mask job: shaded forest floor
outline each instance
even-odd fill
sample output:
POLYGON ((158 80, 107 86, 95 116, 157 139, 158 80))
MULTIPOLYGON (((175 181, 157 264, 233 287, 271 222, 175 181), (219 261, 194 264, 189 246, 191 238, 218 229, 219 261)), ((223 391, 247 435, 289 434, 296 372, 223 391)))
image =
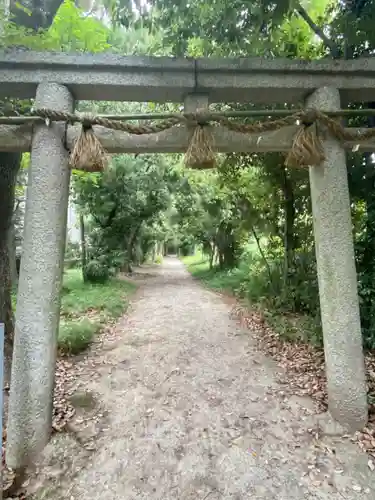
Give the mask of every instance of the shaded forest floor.
POLYGON ((371 455, 363 452, 351 436, 345 435, 323 410, 318 399, 314 400, 290 381, 293 370, 271 359, 264 351, 277 356, 278 339, 259 327, 262 321, 241 312, 234 303, 203 288, 193 280, 178 259, 167 259, 159 268, 147 269, 128 317, 121 318, 115 328, 103 334, 87 355, 77 362, 67 361, 66 390, 75 413, 68 423, 54 436, 28 481, 29 494, 36 499, 167 500, 316 499, 371 499, 375 493, 375 476, 371 455))

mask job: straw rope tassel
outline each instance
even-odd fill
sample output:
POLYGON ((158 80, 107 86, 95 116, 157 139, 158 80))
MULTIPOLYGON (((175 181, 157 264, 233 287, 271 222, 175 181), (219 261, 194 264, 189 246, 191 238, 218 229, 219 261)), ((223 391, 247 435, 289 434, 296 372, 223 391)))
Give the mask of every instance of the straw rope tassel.
POLYGON ((208 122, 215 122, 219 125, 237 133, 252 134, 278 130, 286 126, 294 125, 297 120, 303 122, 294 137, 291 150, 287 156, 285 163, 289 166, 302 167, 320 165, 325 159, 324 150, 320 133, 320 126, 340 142, 350 142, 354 141, 359 144, 375 139, 375 128, 361 130, 344 128, 339 121, 316 109, 308 109, 304 111, 298 111, 284 118, 270 121, 251 123, 239 123, 229 120, 226 115, 197 113, 191 116, 183 115, 173 115, 167 120, 157 124, 141 125, 134 125, 101 116, 90 116, 60 112, 44 108, 35 110, 28 118, 39 117, 56 121, 64 121, 69 124, 78 122, 82 124, 82 131, 75 143, 70 159, 72 168, 93 172, 104 170, 108 160, 107 155, 99 140, 95 136, 92 126, 99 125, 108 129, 117 130, 132 134, 140 135, 157 133, 185 123, 191 132, 191 136, 185 157, 186 166, 197 169, 207 169, 215 167, 214 140, 208 122))
POLYGON ((317 126, 317 120, 310 124, 303 124, 299 129, 294 137, 292 147, 286 158, 285 165, 292 167, 304 167, 320 165, 325 159, 324 150, 317 126))
POLYGON ((208 126, 206 125, 197 124, 191 136, 189 144, 185 156, 185 165, 190 168, 195 169, 210 169, 215 167, 216 159, 214 149, 214 142, 212 134, 208 126))
POLYGON ((91 125, 83 123, 80 134, 76 140, 70 156, 70 162, 71 168, 88 172, 102 172, 106 167, 108 163, 108 157, 106 152, 102 145, 96 136, 94 131, 91 125))

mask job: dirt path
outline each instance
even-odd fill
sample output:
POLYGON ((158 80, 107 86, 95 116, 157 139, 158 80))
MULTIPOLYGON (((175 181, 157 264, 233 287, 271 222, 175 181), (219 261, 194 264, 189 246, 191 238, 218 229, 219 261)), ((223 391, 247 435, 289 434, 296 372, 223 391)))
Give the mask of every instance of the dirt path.
POLYGON ((236 500, 369 499, 375 497, 375 473, 368 468, 366 455, 348 440, 334 434, 337 430, 327 415, 314 416, 312 401, 290 395, 277 381, 281 371, 258 351, 250 332, 243 330, 229 316, 229 308, 220 297, 204 289, 194 282, 178 260, 169 258, 153 277, 147 277, 128 319, 121 320, 117 328, 121 339, 101 352, 94 369, 90 360, 82 374, 82 393, 75 396, 85 408, 79 412, 73 426, 75 432, 56 436, 47 448, 38 481, 40 487, 36 497, 72 500, 236 500))

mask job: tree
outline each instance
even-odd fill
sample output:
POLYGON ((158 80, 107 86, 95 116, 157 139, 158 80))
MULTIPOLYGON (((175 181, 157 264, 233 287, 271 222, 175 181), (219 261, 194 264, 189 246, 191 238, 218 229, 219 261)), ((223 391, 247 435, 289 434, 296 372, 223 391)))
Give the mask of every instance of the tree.
POLYGON ((0 291, 0 321, 4 323, 7 334, 13 335, 13 318, 11 298, 11 283, 8 240, 9 232, 12 222, 17 174, 21 156, 20 154, 4 153, 0 153, 0 191, 3 195, 0 194, 0 210, 2 214, 0 224, 0 278, 1 282, 0 291))
POLYGON ((58 9, 63 2, 63 0, 25 0, 21 3, 16 0, 10 0, 10 14, 13 23, 19 26, 22 26, 35 32, 37 32, 41 29, 48 29, 51 25, 58 9))
MULTIPOLYGON (((197 198, 187 213, 183 202, 179 200, 180 226, 181 233, 190 234, 210 254, 211 262, 217 257, 221 268, 241 265, 241 254, 246 253, 249 240, 255 240, 259 250, 261 266, 268 285, 262 288, 281 305, 292 311, 306 311, 315 316, 318 310, 318 298, 310 200, 307 172, 287 169, 284 165, 283 155, 278 154, 254 155, 228 155, 214 178, 209 174, 188 177, 195 196, 190 193, 187 199, 197 198), (200 178, 198 191, 196 184, 196 178, 200 178)), ((157 0, 146 17, 146 22, 154 29, 161 24, 166 34, 166 40, 173 48, 174 54, 197 57, 214 55, 280 57, 313 59, 327 56, 336 47, 326 35, 326 29, 322 28, 325 20, 332 18, 332 13, 326 10, 328 2, 324 0, 311 2, 237 2, 225 5, 220 0, 205 4, 194 0, 187 5, 181 2, 174 9, 168 0, 157 0)), ((248 109, 252 106, 217 106, 216 109, 248 109)))
MULTIPOLYGON (((38 0, 28 1, 23 5, 12 0, 10 4, 10 17, 5 19, 3 14, 3 31, 0 38, 0 45, 11 46, 15 45, 41 49, 68 50, 89 50, 93 52, 108 49, 107 39, 110 31, 95 19, 85 17, 80 9, 76 8, 73 0, 38 0)), ((11 290, 8 284, 11 282, 9 260, 9 230, 12 226, 15 186, 21 158, 19 154, 0 153, 0 197, 2 206, 7 207, 11 206, 12 210, 2 210, 2 223, 0 227, 0 253, 3 257, 0 269, 0 321, 6 323, 6 341, 11 342, 13 331, 13 315, 11 307, 11 290)), ((30 107, 30 102, 6 101, 0 108, 8 112, 14 112, 25 113, 30 107)))
POLYGON ((111 165, 108 170, 100 174, 76 174, 74 181, 75 200, 82 212, 90 219, 90 229, 88 251, 89 259, 93 259, 108 267, 119 269, 129 272, 132 268, 132 263, 138 263, 143 260, 151 249, 155 241, 152 237, 160 215, 167 209, 170 203, 170 194, 174 181, 174 174, 169 165, 165 162, 163 157, 155 155, 144 155, 135 159, 129 155, 120 155, 113 158, 111 165))

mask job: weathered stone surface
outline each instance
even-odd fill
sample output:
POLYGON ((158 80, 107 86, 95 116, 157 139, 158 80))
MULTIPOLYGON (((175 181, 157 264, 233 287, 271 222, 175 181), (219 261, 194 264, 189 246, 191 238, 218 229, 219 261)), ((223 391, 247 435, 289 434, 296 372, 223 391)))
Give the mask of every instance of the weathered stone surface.
MULTIPOLYGON (((29 173, 23 251, 20 273, 16 316, 15 337, 8 422, 7 463, 13 468, 22 467, 32 460, 48 441, 51 429, 52 402, 59 318, 63 255, 65 239, 70 172, 68 166, 68 154, 64 147, 65 124, 53 124, 49 127, 43 124, 35 126, 32 145, 31 164, 29 173)), ((54 83, 44 83, 39 85, 36 97, 37 105, 71 112, 73 108, 73 100, 67 88, 54 83)))
MULTIPOLYGON (((362 428, 367 420, 367 403, 363 352, 357 288, 357 279, 355 265, 345 151, 335 139, 328 137, 324 141, 324 147, 327 158, 323 165, 310 167, 310 178, 319 287, 327 376, 329 407, 332 416, 342 424, 351 428, 362 428)), ((320 88, 308 100, 307 105, 326 111, 340 109, 340 97, 337 89, 329 88, 320 88)))
POLYGON ((375 62, 373 58, 344 61, 334 61, 330 60, 310 61, 282 59, 269 60, 257 58, 227 59, 181 59, 165 57, 126 57, 108 53, 91 55, 87 54, 40 53, 29 51, 8 51, 0 53, 0 97, 9 97, 32 98, 40 81, 52 81, 68 86, 76 99, 126 101, 182 102, 187 94, 197 92, 209 92, 210 102, 232 102, 271 103, 300 102, 312 91, 323 86, 331 86, 339 89, 344 101, 371 101, 375 99, 375 90, 373 84, 375 73, 375 62))

